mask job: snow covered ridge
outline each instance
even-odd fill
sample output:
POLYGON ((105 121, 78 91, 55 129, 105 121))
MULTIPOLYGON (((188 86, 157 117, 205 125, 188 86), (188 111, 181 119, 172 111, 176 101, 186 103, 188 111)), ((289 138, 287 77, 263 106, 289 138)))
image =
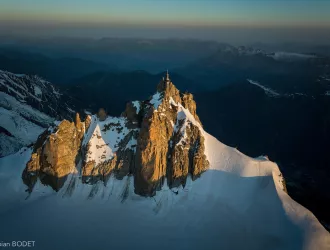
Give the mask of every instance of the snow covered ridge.
POLYGON ((266 87, 255 81, 248 79, 246 80, 251 84, 256 86, 264 90, 265 94, 271 97, 279 97, 280 95, 280 94, 270 88, 266 87))
POLYGON ((24 103, 19 102, 13 97, 6 94, 7 93, 0 92, 0 127, 7 133, 0 133, 0 157, 13 153, 19 150, 21 147, 26 146, 35 142, 40 134, 49 126, 50 126, 55 119, 39 111, 24 103))
POLYGON ((297 53, 285 52, 277 52, 267 55, 272 58, 279 61, 302 61, 312 59, 316 59, 317 57, 316 55, 308 54, 297 53))
POLYGON ((306 94, 297 92, 296 93, 292 93, 290 94, 286 93, 282 94, 270 88, 263 85, 257 81, 252 80, 248 79, 246 79, 249 83, 262 89, 266 95, 273 98, 277 98, 281 97, 286 98, 294 98, 298 96, 299 97, 311 98, 315 99, 315 97, 314 96, 310 96, 306 94))
MULTIPOLYGON (((0 208, 0 217, 3 227, 8 229, 14 222, 21 223, 19 228, 15 228, 15 233, 24 235, 29 228, 30 236, 42 243, 53 242, 50 234, 43 235, 42 231, 52 228, 58 229, 56 234, 61 240, 49 245, 41 245, 39 249, 66 249, 65 242, 73 239, 80 249, 90 249, 88 245, 79 243, 86 230, 86 224, 93 223, 93 229, 87 235, 106 230, 111 232, 111 237, 120 238, 123 231, 135 236, 134 247, 140 249, 151 244, 155 245, 164 238, 164 234, 181 239, 176 243, 176 247, 194 249, 265 249, 265 244, 272 249, 308 249, 330 249, 330 235, 321 225, 312 213, 291 199, 284 190, 282 176, 276 164, 263 157, 255 159, 246 156, 235 149, 223 144, 203 130, 207 157, 211 167, 197 180, 187 179, 186 183, 176 188, 170 188, 165 181, 154 197, 141 197, 134 192, 134 176, 125 176, 121 181, 111 176, 106 185, 100 181, 92 185, 85 185, 80 180, 80 175, 71 174, 61 190, 56 193, 39 182, 26 200, 25 187, 16 171, 22 171, 32 151, 25 149, 16 154, 0 159, 0 199, 3 204, 0 208), (38 213, 37 217, 27 216, 32 213, 38 213), (17 211, 22 215, 18 217, 12 211, 17 211), (147 230, 149 239, 143 240, 147 230), (42 213, 46 208, 48 213, 42 213), (40 222, 44 227, 38 227, 40 222), (17 166, 16 170, 11 166, 17 166)), ((97 234, 98 240, 92 244, 98 249, 110 248, 121 249, 132 249, 133 245, 128 241, 108 241, 109 234, 97 234), (102 240, 102 245, 97 244, 102 240)), ((3 230, 2 237, 9 237, 12 230, 3 230)), ((166 242, 158 247, 167 250, 170 246, 166 242)))
MULTIPOLYGON (((277 165, 266 157, 250 158, 234 148, 226 146, 204 131, 197 115, 192 95, 180 93, 171 82, 162 81, 158 86, 156 94, 148 100, 141 102, 128 104, 121 117, 108 117, 104 120, 94 116, 88 116, 85 122, 81 122, 78 115, 74 124, 63 120, 50 134, 45 141, 40 140, 40 151, 26 148, 13 155, 0 159, 0 214, 1 226, 8 229, 14 223, 20 223, 20 227, 15 229, 15 234, 23 235, 27 232, 42 244, 52 241, 52 245, 40 245, 39 249, 71 249, 64 244, 72 241, 82 249, 116 249, 149 248, 156 245, 161 249, 173 249, 173 242, 164 241, 164 236, 175 239, 175 249, 330 249, 330 235, 321 225, 312 213, 291 199, 285 191, 285 181, 277 165), (57 142, 59 146, 46 155, 62 160, 69 154, 75 164, 75 171, 68 172, 62 186, 56 192, 46 185, 45 175, 32 164, 28 165, 35 170, 32 176, 36 182, 31 193, 27 193, 21 175, 34 153, 34 159, 44 159, 38 152, 46 152, 48 147, 53 147, 57 142), (75 157, 66 144, 81 137, 81 152, 75 157), (114 239, 121 239, 124 231, 132 237, 132 241, 109 241, 109 234, 98 234, 105 231, 109 232, 114 239), (82 242, 81 237, 87 234, 98 239, 92 246, 82 242), (56 234, 61 240, 53 242, 53 234, 42 234, 47 229, 57 229, 56 234), (37 218, 28 216, 32 213, 38 213, 37 218), (91 223, 94 227, 85 227, 91 223), (60 157, 63 150, 65 157, 60 157), (148 195, 141 196, 144 191, 148 195), (63 145, 60 140, 66 140, 63 145)), ((3 230, 0 236, 9 237, 13 230, 3 230)), ((51 162, 50 158, 46 157, 48 169, 51 162)), ((56 166, 63 167, 64 161, 56 166)))
POLYGON ((8 72, 0 70, 0 91, 5 93, 15 98, 19 103, 25 103, 34 108, 52 117, 60 117, 58 113, 61 113, 62 118, 67 116, 70 113, 74 112, 72 105, 68 101, 70 100, 65 100, 66 96, 64 97, 62 93, 53 85, 40 77, 35 75, 31 75, 15 74, 8 72))
POLYGON ((266 53, 266 52, 260 49, 250 47, 240 46, 238 48, 237 46, 238 53, 241 55, 265 55, 266 53))
POLYGON ((57 119, 69 118, 75 112, 69 108, 70 104, 63 99, 63 95, 53 85, 39 77, 20 74, 15 74, 0 70, 0 139, 0 157, 16 152, 22 147, 35 142, 39 135, 57 119))
POLYGON ((252 47, 240 46, 236 47, 228 45, 221 51, 225 52, 230 53, 241 56, 258 56, 258 55, 272 58, 277 61, 288 62, 302 62, 310 60, 318 59, 322 59, 323 58, 313 54, 299 53, 282 51, 268 52, 264 51, 264 50, 252 47))
MULTIPOLYGON (((50 83, 37 76, 32 76, 21 74, 15 74, 8 72, 0 70, 0 83, 3 89, 7 88, 7 92, 13 96, 15 96, 18 101, 22 102, 26 102, 26 99, 31 98, 35 100, 40 102, 43 94, 43 90, 46 85, 50 85, 50 83)), ((60 94, 53 87, 53 92, 55 95, 56 99, 60 94)))

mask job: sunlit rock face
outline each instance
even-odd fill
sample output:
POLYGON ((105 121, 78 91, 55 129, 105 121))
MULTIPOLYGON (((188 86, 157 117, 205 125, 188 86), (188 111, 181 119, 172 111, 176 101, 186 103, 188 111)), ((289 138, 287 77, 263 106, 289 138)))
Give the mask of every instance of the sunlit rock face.
POLYGON ((77 114, 75 123, 64 120, 55 128, 50 128, 40 135, 35 145, 31 158, 26 167, 23 173, 23 179, 31 191, 38 177, 43 183, 51 186, 57 191, 62 185, 66 177, 71 173, 76 172, 76 165, 78 161, 78 153, 80 149, 81 141, 85 132, 85 123, 80 120, 79 114, 77 114))
POLYGON ((142 120, 141 127, 137 143, 135 191, 141 194, 153 195, 163 178, 167 177, 170 186, 184 184, 188 173, 196 176, 207 169, 208 163, 204 154, 204 140, 200 132, 199 127, 201 127, 196 111, 196 105, 191 94, 181 94, 177 88, 168 80, 162 80, 157 87, 158 92, 145 105, 145 114, 142 120), (186 115, 186 112, 190 115, 189 119, 186 115))
POLYGON ((101 120, 96 116, 87 116, 83 123, 77 113, 75 123, 64 120, 57 127, 48 129, 38 138, 29 162, 28 162, 23 174, 23 179, 31 191, 38 178, 45 184, 52 186, 55 190, 59 190, 65 181, 66 175, 77 174, 81 176, 81 181, 86 184, 93 185, 100 181, 106 185, 110 176, 114 175, 117 179, 121 179, 128 175, 134 175, 134 183, 135 193, 145 196, 153 196, 156 190, 160 188, 166 179, 170 187, 184 186, 189 175, 194 179, 207 169, 209 165, 205 155, 205 149, 201 123, 196 113, 196 104, 191 93, 182 93, 176 88, 167 75, 157 86, 157 91, 149 100, 128 102, 125 110, 120 117, 109 117, 101 120))

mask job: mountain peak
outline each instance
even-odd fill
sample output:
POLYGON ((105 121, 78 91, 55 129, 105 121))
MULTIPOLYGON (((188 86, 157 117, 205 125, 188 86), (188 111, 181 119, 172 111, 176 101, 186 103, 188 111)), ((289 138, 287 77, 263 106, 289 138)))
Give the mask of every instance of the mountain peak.
POLYGON ((134 175, 135 193, 142 195, 153 196, 166 177, 169 186, 174 187, 185 184, 186 180, 189 175, 194 179, 207 169, 209 164, 206 158, 202 126, 196 112, 196 105, 192 95, 188 93, 182 94, 171 81, 168 73, 160 82, 157 87, 157 92, 147 101, 134 101, 127 104, 125 110, 120 117, 108 117, 104 120, 98 119, 96 115, 88 116, 85 122, 81 122, 80 115, 76 115, 75 123, 71 123, 65 120, 58 125, 53 132, 39 138, 30 160, 23 174, 23 178, 31 192, 37 176, 45 183, 51 185, 56 191, 61 188, 67 176, 73 173, 81 173, 83 183, 93 185, 100 181, 106 183, 111 175, 121 179, 128 175, 134 175), (65 163, 59 159, 66 159, 65 163))
POLYGON ((163 78, 160 82, 157 87, 157 93, 152 97, 151 102, 154 103, 160 103, 160 102, 165 104, 165 109, 170 108, 169 104, 172 102, 176 103, 180 103, 183 107, 189 110, 189 111, 199 123, 201 123, 196 113, 196 104, 191 93, 185 92, 187 93, 180 93, 180 92, 173 83, 170 79, 168 71, 167 70, 166 77, 167 78, 163 78))

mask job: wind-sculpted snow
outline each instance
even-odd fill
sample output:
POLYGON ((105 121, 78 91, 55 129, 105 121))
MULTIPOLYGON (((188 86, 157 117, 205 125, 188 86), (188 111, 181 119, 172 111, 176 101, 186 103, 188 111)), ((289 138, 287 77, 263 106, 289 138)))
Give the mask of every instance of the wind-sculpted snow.
POLYGON ((153 197, 143 197, 134 193, 133 177, 126 176, 122 181, 111 177, 105 186, 101 181, 94 185, 84 185, 77 174, 70 175, 63 188, 57 193, 39 183, 29 197, 19 182, 19 177, 13 173, 15 167, 19 172, 23 162, 28 160, 29 150, 20 152, 15 155, 0 159, 0 187, 2 191, 0 217, 1 221, 0 232, 2 239, 10 240, 22 237, 35 240, 37 249, 151 249, 157 245, 157 249, 306 249, 330 249, 330 235, 320 224, 312 213, 295 202, 283 190, 283 181, 277 165, 263 157, 255 159, 246 156, 238 151, 223 144, 210 135, 203 131, 207 156, 211 167, 199 179, 192 181, 189 177, 185 186, 170 189, 165 182, 161 190, 153 197), (87 235, 89 240, 84 240, 87 235))

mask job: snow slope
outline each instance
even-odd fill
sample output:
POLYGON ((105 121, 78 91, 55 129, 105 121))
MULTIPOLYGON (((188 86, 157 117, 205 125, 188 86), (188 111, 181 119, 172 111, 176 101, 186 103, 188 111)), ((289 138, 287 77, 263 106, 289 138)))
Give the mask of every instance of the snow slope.
POLYGON ((36 141, 39 135, 57 119, 71 118, 75 112, 69 106, 69 98, 60 93, 59 90, 50 83, 37 76, 32 76, 21 74, 15 74, 0 70, 0 157, 8 155, 18 151, 21 147, 26 146, 36 141))
POLYGON ((0 127, 6 130, 8 134, 0 133, 0 157, 10 154, 16 151, 22 147, 30 144, 36 141, 38 137, 55 119, 50 117, 36 109, 35 109, 28 105, 18 101, 13 97, 5 93, 0 92, 0 127))
MULTIPOLYGON (((0 187, 1 191, 0 202, 0 233, 2 241, 24 239, 37 241, 35 249, 178 249, 290 249, 330 249, 330 235, 321 225, 312 213, 291 199, 284 191, 282 176, 277 165, 263 157, 253 159, 232 148, 225 145, 204 131, 188 110, 180 106, 178 111, 182 117, 199 126, 205 138, 206 155, 210 163, 210 169, 194 182, 189 178, 185 187, 171 189, 165 184, 155 197, 144 198, 135 194, 133 177, 126 176, 122 181, 111 177, 106 186, 101 181, 94 185, 82 184, 79 174, 71 174, 62 189, 57 193, 39 183, 29 197, 24 191, 24 186, 20 181, 20 175, 30 154, 28 150, 0 159, 0 187)), ((88 142, 95 131, 102 131, 102 124, 95 121, 90 127, 93 132, 86 138, 88 142)), ((101 136, 108 141, 111 150, 115 147, 111 134, 101 136)))
MULTIPOLYGON (((83 140, 82 145, 84 147, 88 146, 88 150, 87 155, 86 162, 94 161, 96 166, 99 164, 112 159, 119 147, 119 143, 124 139, 127 134, 133 130, 126 127, 127 120, 123 117, 108 117, 104 121, 100 121, 96 116, 92 116, 91 124, 83 140)), ((127 146, 128 147, 135 150, 136 142, 137 141, 130 140, 127 146)))

